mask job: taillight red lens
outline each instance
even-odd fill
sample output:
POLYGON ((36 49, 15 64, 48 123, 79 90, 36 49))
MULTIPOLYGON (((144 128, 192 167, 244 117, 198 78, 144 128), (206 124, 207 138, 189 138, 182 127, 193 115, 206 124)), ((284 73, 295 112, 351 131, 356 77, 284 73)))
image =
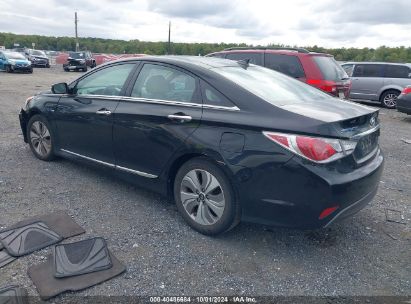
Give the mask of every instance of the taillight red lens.
POLYGON ((334 155, 337 151, 328 143, 320 139, 307 137, 297 136, 296 138, 296 142, 299 149, 303 155, 312 160, 318 161, 322 161, 327 159, 334 155))
POLYGON ((405 87, 401 93, 402 94, 406 95, 407 94, 411 93, 411 87, 406 87, 406 89, 405 87))
POLYGON ((324 209, 321 213, 319 217, 320 220, 325 218, 332 214, 335 211, 340 207, 338 206, 334 206, 332 207, 331 207, 324 209))
POLYGON ((318 79, 307 79, 307 83, 320 89, 326 92, 333 93, 335 93, 337 89, 337 86, 335 82, 333 81, 318 79))
POLYGON ((351 154, 355 148, 356 142, 338 139, 315 137, 311 137, 293 134, 280 133, 268 131, 263 131, 263 134, 272 141, 282 146, 292 152, 309 160, 320 163, 325 163, 330 162, 351 154))

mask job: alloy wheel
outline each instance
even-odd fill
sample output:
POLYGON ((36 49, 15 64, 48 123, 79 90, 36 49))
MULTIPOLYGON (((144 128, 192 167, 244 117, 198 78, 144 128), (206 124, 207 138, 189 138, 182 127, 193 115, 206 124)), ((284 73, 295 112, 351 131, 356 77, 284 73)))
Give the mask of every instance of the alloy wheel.
POLYGON ((393 93, 389 93, 384 97, 383 101, 386 106, 391 108, 396 106, 396 102, 398 95, 393 93))
POLYGON ((30 140, 33 147, 36 152, 37 153, 42 157, 46 157, 49 153, 51 150, 51 138, 50 133, 47 127, 43 122, 39 121, 35 121, 31 126, 30 131, 30 140))
POLYGON ((224 193, 221 184, 213 174, 201 169, 194 169, 187 173, 182 180, 180 190, 180 196, 182 204, 185 210, 192 219, 199 224, 204 225, 212 225, 218 221, 222 216, 226 205, 224 193))

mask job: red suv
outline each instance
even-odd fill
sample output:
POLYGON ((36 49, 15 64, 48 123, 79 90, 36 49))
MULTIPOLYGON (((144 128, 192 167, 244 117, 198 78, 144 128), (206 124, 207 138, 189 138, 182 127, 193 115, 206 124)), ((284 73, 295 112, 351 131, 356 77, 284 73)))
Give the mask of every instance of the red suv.
POLYGON ((297 48, 229 48, 219 52, 212 53, 205 56, 224 58, 234 60, 247 60, 251 63, 275 70, 283 73, 307 83, 333 95, 343 98, 349 98, 351 83, 349 77, 344 70, 334 59, 332 55, 321 53, 313 53, 305 49, 297 48))

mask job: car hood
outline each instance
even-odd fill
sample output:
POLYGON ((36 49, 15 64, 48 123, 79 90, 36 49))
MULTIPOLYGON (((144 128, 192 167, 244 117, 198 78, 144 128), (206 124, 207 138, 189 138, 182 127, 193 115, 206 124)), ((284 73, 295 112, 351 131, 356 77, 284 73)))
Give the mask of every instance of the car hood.
POLYGON ((30 56, 37 59, 41 59, 48 60, 48 58, 43 56, 42 56, 32 55, 34 56, 30 56))
POLYGON ((30 64, 31 62, 25 59, 9 59, 8 62, 13 61, 18 64, 30 64))
POLYGON ((340 121, 373 113, 379 111, 373 108, 362 105, 352 102, 343 100, 336 98, 330 97, 329 99, 319 100, 310 102, 296 103, 287 104, 279 107, 285 110, 301 115, 325 122, 331 122, 340 121))

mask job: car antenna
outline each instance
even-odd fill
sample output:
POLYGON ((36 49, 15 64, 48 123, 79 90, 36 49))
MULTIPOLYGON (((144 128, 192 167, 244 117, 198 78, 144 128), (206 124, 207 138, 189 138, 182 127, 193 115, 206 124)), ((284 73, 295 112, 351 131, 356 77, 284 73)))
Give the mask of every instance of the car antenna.
POLYGON ((249 65, 250 59, 248 58, 246 59, 242 59, 237 61, 237 62, 242 68, 247 69, 249 65))

